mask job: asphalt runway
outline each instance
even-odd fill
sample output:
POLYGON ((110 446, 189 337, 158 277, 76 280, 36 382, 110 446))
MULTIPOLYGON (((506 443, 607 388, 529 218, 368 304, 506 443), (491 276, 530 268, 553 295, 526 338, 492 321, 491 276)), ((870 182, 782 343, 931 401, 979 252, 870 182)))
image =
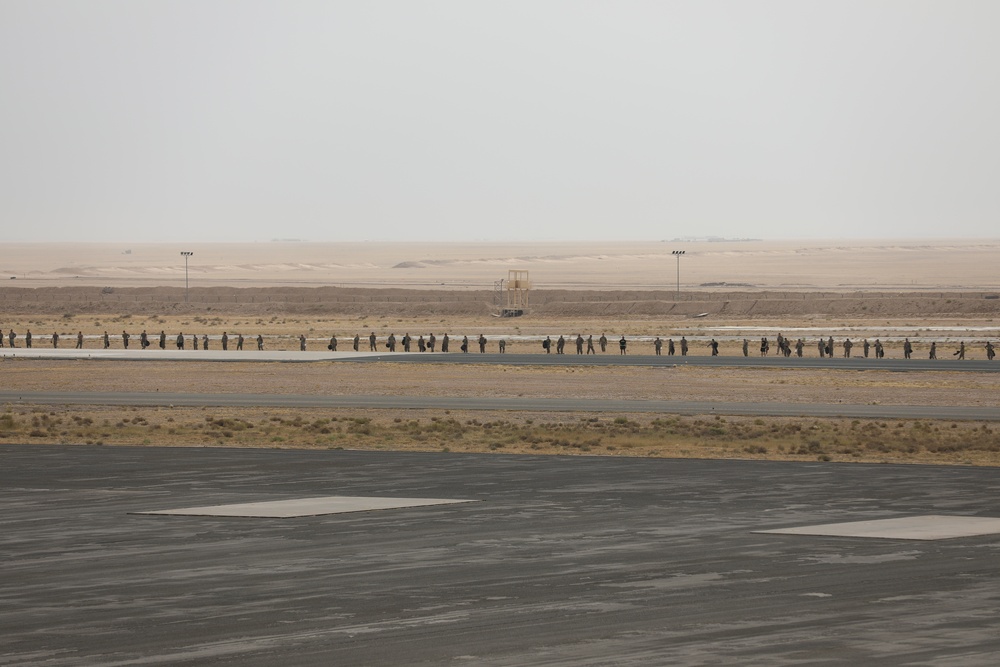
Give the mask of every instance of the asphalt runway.
POLYGON ((995 665, 1000 652, 995 610, 1000 606, 1000 535, 930 541, 767 534, 752 531, 829 523, 935 515, 1000 517, 1000 485, 994 469, 920 466, 328 451, 30 446, 0 444, 0 665, 33 666, 167 664, 272 665, 522 665, 571 666, 880 664, 885 665, 995 665), (328 495, 464 498, 480 502, 283 519, 135 515, 130 512, 328 495))
MULTIPOLYGON (((712 367, 855 370, 1000 372, 1000 362, 973 358, 960 361, 943 351, 941 359, 842 358, 796 357, 723 356, 628 354, 608 353, 595 355, 559 354, 434 353, 343 352, 316 351, 266 351, 178 350, 101 349, 0 348, 0 358, 63 360, 189 361, 234 362, 242 361, 302 363, 313 362, 356 362, 433 363, 502 365, 567 366, 670 367, 686 365, 712 367)), ((982 352, 970 350, 970 357, 982 352)))
POLYGON ((354 409, 410 409, 537 412, 628 413, 656 413, 680 415, 722 415, 888 419, 922 419, 1000 421, 1000 408, 985 406, 944 406, 759 402, 588 399, 574 398, 470 397, 438 397, 391 395, 331 395, 218 393, 206 394, 166 392, 30 392, 0 391, 0 405, 114 405, 144 407, 250 407, 354 409))

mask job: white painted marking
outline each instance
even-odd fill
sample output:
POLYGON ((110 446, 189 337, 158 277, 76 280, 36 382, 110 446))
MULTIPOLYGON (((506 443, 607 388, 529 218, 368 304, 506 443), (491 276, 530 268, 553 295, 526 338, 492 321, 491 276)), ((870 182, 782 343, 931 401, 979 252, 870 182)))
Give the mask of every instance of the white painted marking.
POLYGON ((921 515, 912 517, 827 524, 768 530, 752 531, 757 533, 870 538, 915 540, 936 540, 994 534, 1000 534, 1000 518, 939 515, 921 515))
POLYGON ((271 501, 136 512, 131 514, 154 515, 282 518, 324 515, 331 514, 461 503, 478 502, 470 499, 443 499, 419 498, 328 496, 277 501, 271 501))

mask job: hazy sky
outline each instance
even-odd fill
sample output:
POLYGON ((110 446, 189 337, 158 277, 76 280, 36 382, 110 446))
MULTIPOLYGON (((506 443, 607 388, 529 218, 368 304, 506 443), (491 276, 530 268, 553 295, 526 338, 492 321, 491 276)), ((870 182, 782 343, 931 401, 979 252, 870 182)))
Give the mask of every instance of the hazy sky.
POLYGON ((656 239, 708 235, 763 238, 1000 237, 1000 1, 759 1, 446 1, 0 0, 0 215, 6 240, 247 241, 292 238, 315 240, 461 240, 656 239))

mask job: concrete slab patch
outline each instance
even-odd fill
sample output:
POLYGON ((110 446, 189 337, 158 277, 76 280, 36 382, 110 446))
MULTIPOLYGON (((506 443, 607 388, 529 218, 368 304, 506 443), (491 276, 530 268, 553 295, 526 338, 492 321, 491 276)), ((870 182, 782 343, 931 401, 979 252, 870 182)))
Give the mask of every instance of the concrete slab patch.
POLYGON ((197 507, 151 511, 133 512, 130 514, 151 515, 207 516, 222 517, 283 518, 300 517, 344 513, 462 503, 480 502, 472 499, 447 499, 379 497, 326 496, 321 497, 197 507))
POLYGON ((838 523, 755 531, 754 533, 868 538, 914 540, 937 540, 993 534, 1000 534, 1000 518, 939 515, 921 515, 917 516, 888 519, 838 523))

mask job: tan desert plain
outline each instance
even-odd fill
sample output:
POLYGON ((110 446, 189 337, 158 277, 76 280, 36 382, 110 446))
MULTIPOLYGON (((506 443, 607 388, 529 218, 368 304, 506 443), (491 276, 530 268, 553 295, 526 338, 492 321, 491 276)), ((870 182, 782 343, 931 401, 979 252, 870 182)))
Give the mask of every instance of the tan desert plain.
MULTIPOLYGON (((145 362, 100 360, 104 330, 120 349, 122 331, 208 336, 214 350, 222 333, 265 337, 268 349, 297 350, 302 335, 311 349, 324 349, 333 335, 345 351, 355 336, 485 336, 492 355, 503 338, 508 353, 545 354, 540 343, 545 336, 629 338, 629 354, 653 355, 653 339, 689 339, 693 356, 709 355, 708 340, 717 339, 722 356, 741 356, 744 338, 757 356, 762 336, 773 342, 777 334, 806 340, 805 356, 815 356, 818 338, 834 336, 839 359, 844 339, 883 341, 887 358, 901 358, 905 338, 914 345, 913 357, 926 359, 932 342, 940 359, 951 358, 963 342, 969 359, 986 359, 985 343, 1000 344, 1000 240, 814 242, 686 239, 625 243, 314 243, 292 240, 237 244, 6 244, 0 252, 0 328, 17 333, 16 346, 30 329, 36 344, 49 346, 53 332, 70 348, 81 333, 90 360, 3 359, 6 391, 85 391, 543 397, 1000 407, 1000 381, 992 366, 983 371, 933 370, 909 373, 839 370, 833 358, 828 368, 646 367, 357 363, 331 361, 297 364, 255 361, 252 349, 233 354, 239 363, 155 360, 156 345, 145 362), (527 306, 522 317, 498 317, 510 271, 528 271, 527 306)), ((0 415, 1 441, 95 445, 291 447, 554 454, 934 463, 1000 465, 1000 435, 994 422, 781 418, 505 411, 113 407, 93 406, 6 405, 0 415)))

